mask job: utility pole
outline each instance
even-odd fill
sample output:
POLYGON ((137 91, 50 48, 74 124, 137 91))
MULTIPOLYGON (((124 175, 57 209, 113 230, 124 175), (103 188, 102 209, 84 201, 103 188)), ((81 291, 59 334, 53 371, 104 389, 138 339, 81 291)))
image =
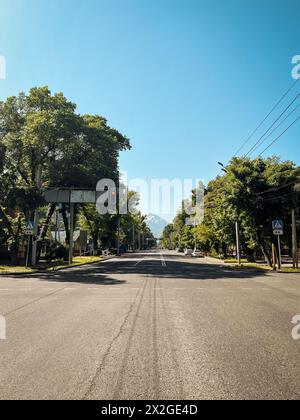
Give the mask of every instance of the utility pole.
POLYGON ((276 248, 273 242, 272 244, 272 258, 273 270, 276 271, 276 262, 277 258, 276 253, 276 248))
POLYGON ((70 203, 70 236, 69 255, 69 264, 71 265, 73 262, 73 258, 74 240, 74 203, 70 203))
POLYGON ((279 234, 278 237, 278 269, 281 269, 282 265, 281 247, 280 236, 279 234))
POLYGON ((57 242, 58 238, 58 210, 56 207, 55 212, 55 242, 57 242))
POLYGON ((237 252, 237 256, 238 264, 241 265, 241 256, 240 239, 240 234, 239 223, 237 220, 236 225, 236 242, 237 252))
POLYGON ((145 236, 143 232, 142 237, 142 250, 144 250, 145 242, 145 236))
MULTIPOLYGON (((37 208, 34 213, 34 233, 32 243, 32 266, 35 266, 37 262, 37 247, 38 241, 37 241, 39 225, 39 213, 37 208)), ((42 180, 42 166, 38 165, 36 172, 36 185, 39 190, 41 188, 42 180)))
POLYGON ((195 253, 197 250, 197 241, 196 226, 196 216, 194 219, 194 235, 195 249, 195 253))
POLYGON ((132 228, 133 242, 133 251, 135 251, 135 226, 133 223, 132 228))
POLYGON ((296 218, 295 214, 295 210, 292 210, 292 241, 293 259, 293 267, 297 269, 298 269, 299 266, 298 261, 298 248, 297 233, 296 218))
POLYGON ((118 212, 118 222, 117 237, 117 256, 120 256, 120 215, 118 212))

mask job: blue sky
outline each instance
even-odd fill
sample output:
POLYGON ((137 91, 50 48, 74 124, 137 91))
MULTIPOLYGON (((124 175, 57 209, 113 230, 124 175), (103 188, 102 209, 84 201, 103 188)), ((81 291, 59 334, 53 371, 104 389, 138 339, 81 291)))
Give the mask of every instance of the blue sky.
MULTIPOLYGON (((121 169, 129 171, 129 177, 156 178, 201 178, 207 181, 218 174, 217 160, 227 162, 252 130, 291 83, 292 57, 300 53, 299 36, 300 0, 294 0, 184 0, 38 0, 0 0, 0 55, 5 55, 7 62, 7 79, 0 82, 0 100, 37 85, 48 85, 52 91, 62 91, 71 100, 77 103, 80 113, 99 113, 106 117, 109 123, 132 139, 133 150, 121 156, 121 169)), ((300 122, 270 149, 270 154, 277 154, 300 164, 300 122)))

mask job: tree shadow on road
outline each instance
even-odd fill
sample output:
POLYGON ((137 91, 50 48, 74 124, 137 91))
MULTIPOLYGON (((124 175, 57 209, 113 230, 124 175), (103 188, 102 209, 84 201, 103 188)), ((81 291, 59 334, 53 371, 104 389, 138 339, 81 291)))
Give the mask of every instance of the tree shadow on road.
MULTIPOLYGON (((42 281, 51 281, 113 286, 125 284, 133 278, 141 279, 154 277, 154 278, 178 280, 196 280, 200 281, 209 280, 246 280, 267 275, 265 271, 251 268, 247 268, 239 270, 231 267, 215 264, 209 264, 202 260, 186 259, 182 258, 179 262, 178 257, 172 256, 165 256, 165 263, 158 258, 160 256, 153 257, 149 256, 146 260, 139 260, 135 261, 131 259, 123 258, 119 260, 112 260, 106 263, 104 262, 86 267, 78 267, 76 268, 39 274, 26 275, 26 278, 33 278, 42 281), (119 279, 114 278, 116 275, 122 277, 119 279)), ((14 278, 25 278, 21 275, 15 275, 14 278)))
POLYGON ((102 273, 100 266, 93 265, 92 267, 86 268, 81 267, 81 270, 77 271, 78 269, 72 269, 39 273, 26 274, 26 276, 19 274, 9 277, 16 279, 34 279, 38 281, 52 282, 71 283, 77 283, 90 285, 115 286, 124 284, 127 280, 122 280, 114 279, 113 276, 107 276, 102 273))
MULTIPOLYGON (((204 261, 189 259, 178 261, 178 257, 168 256, 165 259, 166 267, 163 262, 157 259, 149 259, 141 262, 137 265, 126 265, 125 261, 123 262, 115 262, 113 265, 113 273, 121 275, 130 274, 140 275, 142 277, 147 277, 151 276, 161 278, 188 280, 222 280, 226 279, 239 280, 248 280, 255 277, 267 275, 267 272, 258 268, 248 268, 238 269, 237 267, 233 267, 215 264, 209 264, 204 261)), ((112 272, 110 267, 104 265, 101 268, 101 272, 105 274, 112 272)))

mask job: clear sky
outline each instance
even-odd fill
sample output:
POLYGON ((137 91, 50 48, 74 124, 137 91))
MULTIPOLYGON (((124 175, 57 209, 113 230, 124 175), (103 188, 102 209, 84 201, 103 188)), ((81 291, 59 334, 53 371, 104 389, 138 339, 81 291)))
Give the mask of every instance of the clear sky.
MULTIPOLYGON (((36 85, 48 85, 53 92, 62 91, 71 100, 77 103, 80 113, 99 113, 106 117, 109 123, 131 139, 134 150, 121 155, 121 169, 129 171, 129 177, 156 178, 200 178, 207 181, 219 173, 217 161, 228 161, 252 130, 291 83, 292 57, 300 54, 299 38, 300 0, 69 0, 0 0, 0 55, 5 55, 7 62, 7 80, 0 80, 0 100, 36 85)), ((300 122, 271 148, 269 152, 300 163, 300 122)))

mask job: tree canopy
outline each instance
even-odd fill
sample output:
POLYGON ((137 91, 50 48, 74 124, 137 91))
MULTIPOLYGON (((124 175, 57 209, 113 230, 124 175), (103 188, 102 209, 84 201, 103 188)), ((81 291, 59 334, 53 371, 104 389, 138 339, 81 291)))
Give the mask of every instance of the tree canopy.
POLYGON ((65 98, 62 93, 51 94, 50 90, 46 87, 32 88, 28 94, 22 93, 15 97, 11 97, 0 103, 0 174, 1 178, 0 193, 0 216, 1 228, 11 243, 15 258, 24 227, 24 220, 30 218, 32 213, 43 204, 43 190, 52 187, 78 187, 95 189, 96 183, 103 178, 117 179, 119 175, 118 160, 120 151, 130 149, 130 143, 128 138, 109 126, 106 119, 98 115, 81 115, 76 112, 76 105, 65 98))
POLYGON ((226 173, 209 182, 205 194, 205 216, 203 224, 195 228, 184 225, 184 216, 181 211, 175 219, 173 224, 165 229, 164 236, 164 244, 172 248, 180 246, 193 247, 196 242, 203 250, 209 250, 226 255, 230 247, 235 248, 235 224, 238 220, 240 226, 243 251, 249 258, 253 258, 255 252, 262 252, 269 263, 271 244, 275 242, 271 221, 280 219, 284 220, 286 228, 284 240, 286 245, 290 246, 290 237, 291 213, 292 209, 299 209, 299 183, 300 169, 292 162, 288 161, 282 162, 277 156, 265 159, 260 157, 253 160, 249 158, 233 158, 226 169, 226 173))

